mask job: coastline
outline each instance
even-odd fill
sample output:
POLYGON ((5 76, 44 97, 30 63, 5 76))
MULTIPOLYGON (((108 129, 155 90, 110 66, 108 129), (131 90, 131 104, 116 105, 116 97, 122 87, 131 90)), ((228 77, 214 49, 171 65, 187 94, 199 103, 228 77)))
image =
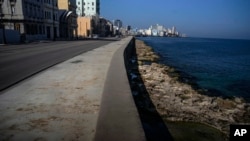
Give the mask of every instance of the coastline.
MULTIPOLYGON (((131 78, 129 79, 134 82, 132 82, 132 90, 136 102, 136 97, 138 97, 138 91, 141 92, 140 88, 142 84, 138 83, 136 77, 140 76, 152 102, 155 108, 165 122, 170 121, 177 122, 175 121, 186 122, 194 122, 204 124, 215 128, 219 130, 228 136, 229 134, 229 124, 250 124, 250 104, 245 102, 244 99, 238 97, 230 98, 225 98, 213 96, 204 95, 201 91, 194 89, 190 84, 179 81, 179 74, 175 72, 174 68, 164 65, 160 64, 158 61, 160 57, 155 53, 151 47, 147 46, 144 42, 140 40, 136 40, 135 47, 136 53, 132 60, 132 65, 137 65, 139 72, 135 72, 133 67, 129 70, 131 78)), ((144 108, 150 111, 151 106, 144 104, 144 108)), ((146 97, 141 96, 142 99, 146 97)))

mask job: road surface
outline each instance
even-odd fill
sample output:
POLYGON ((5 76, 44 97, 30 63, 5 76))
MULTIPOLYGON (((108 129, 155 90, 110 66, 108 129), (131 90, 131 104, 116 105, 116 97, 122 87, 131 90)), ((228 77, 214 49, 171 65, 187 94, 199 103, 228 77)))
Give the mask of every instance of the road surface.
POLYGON ((9 87, 33 75, 54 65, 64 61, 71 58, 75 56, 94 49, 110 43, 115 40, 86 40, 84 41, 62 41, 42 43, 36 43, 17 45, 0 46, 0 91, 2 91, 9 87))

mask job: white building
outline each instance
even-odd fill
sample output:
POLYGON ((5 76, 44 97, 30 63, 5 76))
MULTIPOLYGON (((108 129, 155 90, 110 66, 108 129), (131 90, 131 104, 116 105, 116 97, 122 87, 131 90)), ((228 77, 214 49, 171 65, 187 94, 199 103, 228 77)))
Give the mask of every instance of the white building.
POLYGON ((94 16, 99 17, 100 15, 100 0, 76 0, 77 10, 77 15, 80 16, 94 16))
POLYGON ((150 28, 145 30, 145 34, 148 36, 152 36, 152 29, 150 28))
POLYGON ((168 31, 167 33, 169 34, 172 34, 172 30, 168 28, 167 32, 168 31))
POLYGON ((173 25, 172 30, 171 32, 173 33, 171 34, 175 34, 176 30, 176 29, 173 25))
POLYGON ((157 24, 150 27, 152 33, 150 34, 153 36, 165 36, 166 28, 164 26, 157 24))
POLYGON ((78 16, 84 16, 84 10, 83 12, 84 8, 83 3, 84 0, 76 0, 76 5, 77 7, 76 12, 78 16))

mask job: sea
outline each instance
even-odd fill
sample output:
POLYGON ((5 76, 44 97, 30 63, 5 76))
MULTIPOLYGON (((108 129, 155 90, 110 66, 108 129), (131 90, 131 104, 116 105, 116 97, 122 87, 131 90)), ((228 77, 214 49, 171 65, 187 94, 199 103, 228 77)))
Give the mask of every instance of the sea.
POLYGON ((159 54, 161 58, 160 62, 166 65, 175 68, 176 72, 180 72, 181 76, 190 81, 208 94, 213 96, 230 97, 240 97, 244 98, 248 102, 250 102, 250 40, 230 39, 223 39, 201 38, 182 38, 160 37, 140 37, 137 39, 144 41, 145 43, 153 48, 155 52, 159 54))

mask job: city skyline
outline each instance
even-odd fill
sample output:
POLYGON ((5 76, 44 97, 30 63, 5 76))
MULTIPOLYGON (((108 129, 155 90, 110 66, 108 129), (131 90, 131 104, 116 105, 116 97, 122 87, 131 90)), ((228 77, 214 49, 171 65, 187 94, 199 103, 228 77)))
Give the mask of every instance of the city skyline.
POLYGON ((134 28, 148 28, 149 25, 160 24, 169 27, 176 26, 182 33, 186 33, 190 37, 198 37, 221 38, 246 39, 250 39, 250 1, 242 0, 214 0, 210 1, 202 0, 172 0, 162 1, 164 0, 146 1, 139 0, 135 1, 129 0, 125 1, 119 0, 120 1, 111 0, 107 1, 101 1, 101 16, 111 20, 118 19, 122 21, 124 26, 130 25, 134 28))

